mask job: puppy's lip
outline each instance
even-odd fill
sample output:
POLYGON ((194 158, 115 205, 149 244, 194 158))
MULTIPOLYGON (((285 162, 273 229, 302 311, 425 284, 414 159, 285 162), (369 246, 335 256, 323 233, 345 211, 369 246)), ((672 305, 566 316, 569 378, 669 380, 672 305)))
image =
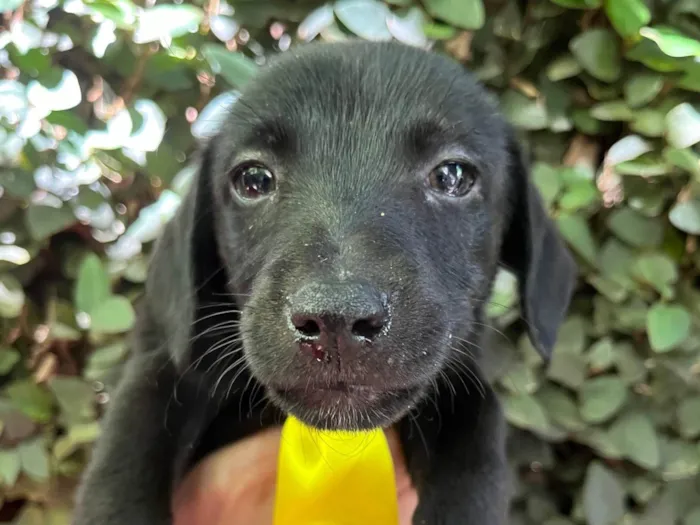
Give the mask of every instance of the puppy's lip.
POLYGON ((293 396, 310 397, 314 397, 318 394, 354 396, 360 396, 376 394, 381 394, 392 389, 381 388, 372 385, 362 384, 355 384, 343 382, 328 384, 310 383, 306 385, 273 386, 273 389, 280 393, 293 396))
POLYGON ((406 396, 410 397, 413 392, 417 391, 419 387, 381 387, 374 385, 343 383, 339 382, 330 385, 326 384, 316 384, 281 387, 272 387, 276 394, 285 399, 310 407, 322 407, 331 405, 338 406, 348 405, 361 406, 370 406, 381 403, 390 399, 396 399, 406 396))

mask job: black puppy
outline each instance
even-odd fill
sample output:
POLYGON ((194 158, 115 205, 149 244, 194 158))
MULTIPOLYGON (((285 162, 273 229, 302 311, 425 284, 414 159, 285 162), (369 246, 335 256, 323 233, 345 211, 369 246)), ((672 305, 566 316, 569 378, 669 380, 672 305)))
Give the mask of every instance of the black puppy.
POLYGON ((235 104, 222 130, 205 149, 200 172, 181 209, 160 239, 151 266, 134 341, 134 353, 106 417, 106 426, 79 492, 76 525, 165 525, 171 523, 170 500, 174 485, 205 454, 292 414, 316 427, 354 429, 396 425, 420 501, 414 523, 432 525, 499 525, 507 514, 505 423, 494 392, 486 386, 477 365, 485 308, 499 263, 511 269, 519 276, 523 311, 535 347, 547 359, 573 292, 576 266, 541 204, 511 130, 485 92, 459 64, 443 56, 399 44, 356 42, 339 44, 311 44, 283 54, 257 75, 235 104))

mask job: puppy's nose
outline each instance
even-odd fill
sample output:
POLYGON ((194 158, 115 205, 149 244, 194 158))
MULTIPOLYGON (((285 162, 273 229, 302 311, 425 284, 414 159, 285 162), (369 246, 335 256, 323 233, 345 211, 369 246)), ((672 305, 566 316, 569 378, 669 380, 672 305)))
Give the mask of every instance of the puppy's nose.
POLYGON ((355 282, 344 282, 340 283, 311 283, 306 285, 290 298, 290 318, 291 324, 299 337, 307 341, 314 340, 322 341, 351 339, 361 343, 373 341, 385 328, 389 320, 388 301, 387 295, 378 291, 371 285, 355 282))

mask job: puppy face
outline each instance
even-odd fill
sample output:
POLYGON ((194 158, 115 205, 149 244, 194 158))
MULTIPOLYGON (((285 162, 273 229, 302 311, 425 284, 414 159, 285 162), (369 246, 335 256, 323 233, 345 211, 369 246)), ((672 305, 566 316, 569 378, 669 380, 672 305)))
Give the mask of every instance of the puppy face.
POLYGON ((511 266, 521 277, 524 306, 541 349, 546 353, 563 312, 551 312, 543 325, 536 317, 544 308, 525 299, 535 286, 548 308, 566 309, 574 268, 556 236, 547 250, 543 238, 555 235, 528 183, 509 129, 486 94, 460 66, 445 57, 398 44, 355 42, 340 44, 313 44, 285 54, 258 75, 237 101, 220 134, 211 143, 196 202, 211 209, 214 246, 197 239, 197 224, 191 227, 194 242, 203 250, 216 250, 226 273, 227 293, 237 301, 242 346, 249 369, 279 407, 316 427, 354 429, 385 426, 399 419, 416 404, 462 354, 459 341, 474 341, 482 325, 482 312, 500 261, 511 266), (551 267, 543 281, 532 275, 543 268, 533 262, 544 248, 555 267, 565 267, 560 279, 551 267))

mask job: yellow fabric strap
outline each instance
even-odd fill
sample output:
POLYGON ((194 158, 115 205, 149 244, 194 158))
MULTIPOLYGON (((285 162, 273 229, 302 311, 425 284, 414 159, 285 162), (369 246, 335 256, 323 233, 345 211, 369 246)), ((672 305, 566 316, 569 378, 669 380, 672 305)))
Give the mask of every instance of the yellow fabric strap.
POLYGON ((290 415, 283 426, 278 468, 274 521, 274 525, 398 525, 398 506, 393 462, 386 436, 381 429, 356 433, 333 431, 321 431, 309 427, 290 415))

